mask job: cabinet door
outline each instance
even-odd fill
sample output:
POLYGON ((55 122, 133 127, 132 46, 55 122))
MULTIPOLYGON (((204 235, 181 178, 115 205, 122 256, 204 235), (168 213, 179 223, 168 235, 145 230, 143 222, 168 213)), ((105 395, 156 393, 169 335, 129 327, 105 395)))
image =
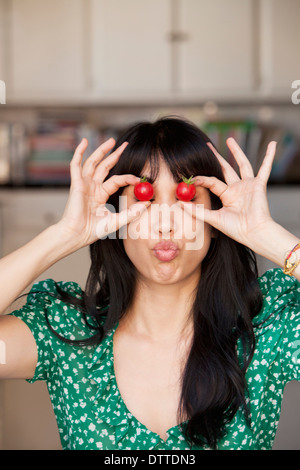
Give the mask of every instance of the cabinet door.
POLYGON ((11 0, 11 41, 10 48, 11 52, 12 82, 9 87, 12 88, 13 98, 23 99, 27 100, 33 98, 63 97, 74 96, 75 92, 82 91, 85 86, 85 70, 84 47, 85 43, 84 18, 84 0, 51 0, 50 2, 38 0, 11 0))
MULTIPOLYGON (((0 397, 0 449, 7 450, 53 450, 61 448, 58 430, 48 391, 45 383, 41 382, 29 384, 23 380, 5 380, 1 382, 0 397)), ((0 193, 0 210, 2 228, 1 235, 2 249, 1 256, 5 256, 27 243, 48 226, 57 222, 62 216, 68 197, 68 190, 29 190, 11 191, 7 190, 0 193)), ((59 281, 76 281, 84 289, 90 263, 88 246, 83 248, 62 259, 50 267, 33 281, 36 282, 49 278, 59 281)), ((12 303, 5 313, 21 308, 26 301, 26 296, 12 303)), ((29 285, 22 293, 29 292, 31 285, 29 285)), ((19 269, 26 269, 25 265, 19 269)))
POLYGON ((149 1, 133 0, 92 0, 91 7, 91 18, 92 50, 91 54, 93 87, 99 96, 112 99, 116 98, 141 97, 145 98, 149 96, 162 97, 170 90, 171 82, 171 44, 167 37, 171 27, 171 0, 153 0, 149 1))
MULTIPOLYGON (((0 193, 0 203, 2 219, 2 238, 1 242, 2 256, 4 256, 20 247, 24 245, 48 227, 53 224, 57 223, 62 217, 68 198, 69 190, 65 189, 33 190, 25 189, 27 190, 11 191, 7 190, 0 193)), ((84 247, 57 262, 40 275, 36 280, 41 280, 51 276, 56 280, 77 281, 83 288, 84 286, 90 263, 88 251, 88 247, 84 247)))
POLYGON ((300 33, 299 23, 300 13, 300 4, 299 0, 261 0, 260 5, 260 12, 261 20, 260 24, 261 50, 260 65, 261 63, 262 82, 261 86, 263 91, 274 96, 282 96, 290 101, 293 90, 291 87, 293 81, 300 79, 300 68, 299 55, 300 33))
MULTIPOLYGON (((6 10, 4 0, 0 0, 0 80, 5 82, 7 79, 6 60, 7 42, 6 17, 6 10)), ((0 104, 3 103, 2 96, 3 90, 2 92, 1 84, 0 82, 0 104)))
POLYGON ((177 46, 178 52, 178 91, 185 95, 191 95, 213 99, 217 96, 243 94, 250 91, 254 84, 253 53, 253 0, 228 0, 224 1, 216 0, 178 0, 178 28, 180 33, 177 46))

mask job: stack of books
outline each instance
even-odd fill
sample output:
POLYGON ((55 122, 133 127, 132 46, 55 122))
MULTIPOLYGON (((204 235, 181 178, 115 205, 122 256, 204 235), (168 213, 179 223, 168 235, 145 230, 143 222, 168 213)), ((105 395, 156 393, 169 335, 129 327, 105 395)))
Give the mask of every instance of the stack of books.
POLYGON ((57 119, 45 118, 40 120, 35 134, 30 137, 29 142, 30 151, 28 160, 26 166, 26 180, 27 184, 42 184, 69 185, 71 181, 70 172, 70 163, 76 148, 84 136, 88 141, 88 146, 82 158, 82 164, 91 154, 97 147, 110 137, 116 138, 117 133, 115 129, 106 129, 98 130, 78 119, 57 119))
MULTIPOLYGON (((40 116, 37 127, 34 132, 29 134, 24 123, 19 122, 13 123, 0 122, 0 185, 70 185, 70 162, 77 146, 83 137, 87 138, 89 144, 82 160, 82 164, 98 146, 111 137, 117 138, 123 129, 111 128, 97 129, 84 122, 83 116, 61 118, 45 116, 40 116)), ((269 142, 273 140, 277 141, 277 149, 270 177, 268 182, 278 184, 300 184, 300 146, 299 137, 278 125, 268 125, 243 119, 232 121, 218 120, 207 122, 201 127, 211 140, 219 152, 232 166, 239 173, 238 165, 227 146, 226 141, 227 137, 234 137, 248 158, 256 176, 262 163, 269 142)))
POLYGON ((45 119, 40 121, 35 134, 29 137, 29 153, 26 168, 26 182, 30 184, 66 184, 70 182, 70 163, 75 149, 78 142, 78 123, 66 120, 49 119, 45 119))
POLYGON ((231 165, 239 175, 239 169, 234 157, 227 146, 226 141, 228 137, 233 137, 237 142, 247 157, 251 164, 255 175, 257 174, 264 158, 267 148, 269 142, 274 140, 278 143, 272 169, 268 183, 285 184, 295 183, 299 184, 300 180, 300 142, 299 138, 289 131, 276 125, 270 125, 257 123, 250 120, 246 121, 243 120, 239 121, 213 121, 205 123, 203 129, 211 140, 218 151, 231 165))
POLYGON ((25 172, 26 157, 28 153, 27 142, 28 144, 25 124, 17 122, 13 123, 0 122, 0 184, 3 185, 14 183, 16 185, 23 185, 26 177, 25 172))

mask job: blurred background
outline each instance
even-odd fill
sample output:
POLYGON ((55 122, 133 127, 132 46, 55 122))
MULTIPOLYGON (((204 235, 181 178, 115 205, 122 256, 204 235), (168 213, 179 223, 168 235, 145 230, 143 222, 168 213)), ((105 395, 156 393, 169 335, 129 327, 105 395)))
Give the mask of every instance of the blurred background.
MULTIPOLYGON (((300 33, 300 0, 0 0, 0 78, 5 84, 6 95, 0 106, 0 243, 1 257, 15 250, 61 218, 67 200, 70 181, 69 164, 77 144, 84 136, 90 141, 86 156, 108 137, 116 137, 127 126, 139 120, 152 120, 168 114, 175 114, 190 119, 208 134, 224 157, 235 166, 225 144, 226 137, 233 136, 244 150, 257 174, 269 140, 278 141, 277 152, 268 186, 268 197, 273 218, 300 238, 300 68, 299 55, 300 33)), ((57 427, 45 384, 6 380, 0 384, 0 449, 60 449, 57 427)), ((273 449, 300 449, 300 385, 293 382, 286 387, 281 418, 273 449)), ((36 279, 75 280, 84 288, 89 266, 89 251, 84 248, 62 260, 36 279)), ((269 267, 277 267, 266 259, 258 257, 260 275, 269 267)), ((21 307, 26 300, 20 299, 9 308, 8 313, 21 307)))

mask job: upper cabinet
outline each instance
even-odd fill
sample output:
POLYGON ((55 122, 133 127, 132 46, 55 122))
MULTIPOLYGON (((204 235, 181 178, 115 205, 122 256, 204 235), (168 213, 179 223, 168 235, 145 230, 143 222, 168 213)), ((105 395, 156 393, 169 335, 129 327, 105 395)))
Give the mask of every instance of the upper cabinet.
POLYGON ((168 34, 171 30, 171 0, 91 0, 91 53, 92 85, 98 97, 122 98, 127 97, 162 97, 170 92, 172 80, 171 55, 171 43, 168 38, 168 34))
POLYGON ((291 99, 291 82, 300 78, 300 71, 297 51, 300 38, 300 29, 297 23, 300 16, 300 0, 81 0, 0 0, 0 71, 7 80, 7 102, 49 103, 55 100, 59 102, 90 103, 134 102, 135 99, 150 103, 171 99, 196 101, 223 98, 228 100, 266 97, 291 99))
POLYGON ((10 10, 9 53, 8 59, 11 70, 8 88, 15 99, 29 100, 33 97, 42 99, 63 98, 70 96, 74 98, 78 93, 83 93, 86 88, 86 75, 85 52, 86 47, 85 26, 85 0, 52 0, 48 2, 39 0, 10 0, 9 5, 10 10))
POLYGON ((300 33, 299 21, 300 17, 300 0, 260 0, 260 52, 261 86, 263 91, 271 97, 279 96, 290 99, 292 93, 291 86, 292 82, 296 80, 300 80, 300 66, 299 55, 300 33))
POLYGON ((209 93, 213 96, 226 94, 249 93, 253 88, 253 29, 253 0, 247 0, 208 0, 153 0, 149 1, 131 0, 92 0, 91 22, 92 46, 91 58, 93 86, 98 96, 114 99, 118 97, 158 97, 182 96, 203 97, 209 93))
POLYGON ((185 95, 214 97, 216 96, 249 94, 255 87, 255 75, 253 59, 255 43, 253 39, 254 27, 254 9, 255 3, 251 0, 228 0, 224 1, 216 0, 178 0, 177 5, 175 32, 175 43, 177 58, 177 83, 178 91, 185 95))
POLYGON ((0 80, 6 81, 7 79, 7 72, 5 64, 6 60, 6 54, 8 47, 7 43, 6 24, 6 19, 7 21, 6 14, 7 12, 6 7, 5 0, 0 0, 0 80))

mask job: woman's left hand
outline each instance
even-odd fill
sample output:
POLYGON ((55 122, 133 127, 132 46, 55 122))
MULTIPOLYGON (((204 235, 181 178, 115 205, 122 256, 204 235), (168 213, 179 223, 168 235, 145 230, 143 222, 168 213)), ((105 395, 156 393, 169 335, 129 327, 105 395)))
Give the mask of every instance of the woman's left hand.
MULTIPOLYGON (((270 222, 274 222, 270 214, 266 190, 267 184, 271 171, 276 149, 276 141, 271 141, 268 146, 266 153, 261 166, 255 178, 251 164, 242 150, 233 138, 228 138, 226 142, 228 147, 232 153, 239 167, 241 176, 240 178, 230 164, 218 153, 211 143, 207 144, 216 156, 221 165, 226 183, 221 181, 215 177, 197 176, 193 178, 195 186, 199 186, 207 188, 220 198, 223 206, 220 210, 210 210, 205 207, 202 213, 203 220, 233 239, 249 247, 255 246, 255 239, 264 228, 266 228, 270 222)), ((191 204, 181 203, 193 216, 198 217, 195 208, 195 204, 191 204)))

